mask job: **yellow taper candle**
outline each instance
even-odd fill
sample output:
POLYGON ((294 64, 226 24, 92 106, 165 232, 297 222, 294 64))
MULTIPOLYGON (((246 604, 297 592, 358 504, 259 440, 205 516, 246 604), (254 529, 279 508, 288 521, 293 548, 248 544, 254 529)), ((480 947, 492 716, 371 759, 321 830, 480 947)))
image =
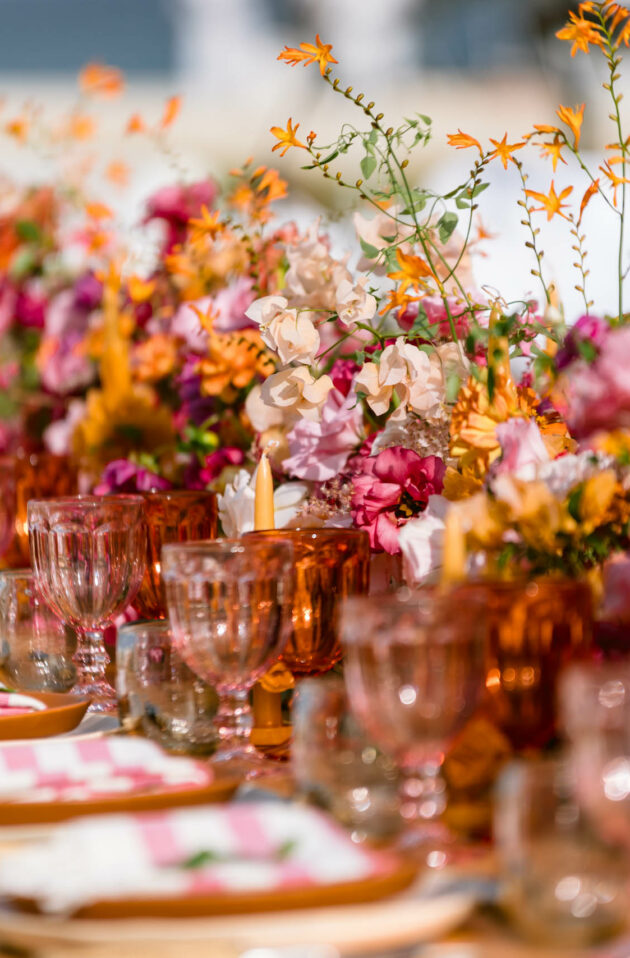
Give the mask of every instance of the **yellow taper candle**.
POLYGON ((446 586, 454 585, 465 580, 466 576, 466 550, 465 539, 461 524, 460 517, 454 509, 449 509, 446 518, 444 534, 443 562, 441 580, 441 585, 446 586))
POLYGON ((266 452, 263 452, 257 470, 255 486, 254 525, 255 531, 273 529, 275 525, 273 490, 273 481, 271 467, 266 452))

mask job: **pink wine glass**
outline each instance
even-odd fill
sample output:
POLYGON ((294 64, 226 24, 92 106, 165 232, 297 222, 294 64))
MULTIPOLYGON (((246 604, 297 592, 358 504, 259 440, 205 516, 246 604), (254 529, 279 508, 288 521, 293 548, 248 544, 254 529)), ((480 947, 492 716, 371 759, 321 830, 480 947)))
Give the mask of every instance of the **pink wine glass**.
POLYGON ((290 633, 294 582, 293 546, 288 542, 221 539, 209 541, 164 545, 162 552, 162 571, 175 647, 189 668, 218 691, 221 703, 216 718, 220 745, 212 761, 228 763, 229 771, 250 777, 264 771, 268 767, 250 742, 252 720, 248 698, 250 689, 280 655, 290 633))
POLYGON ((111 711, 116 709, 116 693, 105 677, 109 658, 104 645, 104 630, 135 597, 143 577, 146 549, 146 531, 144 523, 144 501, 141 496, 120 495, 107 497, 81 496, 28 501, 29 541, 34 572, 42 595, 54 612, 77 632, 77 650, 74 659, 77 669, 77 682, 72 692, 91 697, 91 711, 111 711))

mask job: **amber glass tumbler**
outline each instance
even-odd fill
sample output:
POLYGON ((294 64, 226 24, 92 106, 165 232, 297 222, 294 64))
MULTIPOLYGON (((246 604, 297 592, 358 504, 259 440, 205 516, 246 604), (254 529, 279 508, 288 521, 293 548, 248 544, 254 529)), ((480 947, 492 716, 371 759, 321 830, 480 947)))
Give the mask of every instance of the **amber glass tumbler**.
POLYGON ((249 533, 246 538, 263 538, 289 542, 293 545, 295 564, 295 588, 292 617, 292 629, 281 658, 289 670, 297 676, 322 674, 330 670, 341 657, 342 651, 339 639, 339 601, 349 596, 367 594, 369 586, 370 550, 368 534, 362 530, 309 528, 304 530, 286 529, 249 533))
POLYGON ((14 476, 15 506, 15 537, 7 555, 7 564, 16 567, 30 566, 31 560, 29 545, 27 514, 27 504, 30 499, 44 499, 71 496, 78 493, 78 469, 71 457, 44 452, 28 452, 20 451, 15 455, 1 457, 2 464, 12 468, 14 476))
POLYGON ((217 502, 214 493, 203 491, 179 490, 169 490, 141 493, 144 499, 147 530, 147 562, 143 580, 133 606, 143 619, 164 619, 167 613, 165 593, 161 578, 161 553, 163 544, 216 538, 217 530, 217 502))
MULTIPOLYGON (((507 736, 516 749, 543 747, 555 736, 557 725, 557 685, 559 674, 569 662, 590 657, 592 633, 592 598, 588 583, 567 579, 543 578, 528 582, 498 582, 470 584, 462 588, 462 595, 483 593, 488 611, 488 660, 486 674, 487 705, 492 719, 507 736)), ((466 615, 465 598, 461 615, 466 615)))

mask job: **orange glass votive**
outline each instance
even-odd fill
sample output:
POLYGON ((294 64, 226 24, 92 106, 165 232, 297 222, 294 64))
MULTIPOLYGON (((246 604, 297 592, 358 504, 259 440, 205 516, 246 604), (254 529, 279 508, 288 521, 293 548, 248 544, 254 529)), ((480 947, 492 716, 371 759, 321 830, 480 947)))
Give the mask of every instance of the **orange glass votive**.
POLYGON ((168 490, 139 493, 144 497, 147 529, 147 560, 142 583, 132 606, 143 619, 165 619, 167 614, 165 593, 161 578, 161 552, 163 544, 193 540, 211 539, 216 537, 218 512, 216 496, 213 492, 189 490, 168 490))
POLYGON ((30 499, 56 498, 78 494, 78 467, 70 456, 58 455, 46 452, 28 452, 20 450, 16 455, 2 457, 2 462, 11 463, 14 473, 15 505, 15 538, 6 558, 8 563, 15 567, 30 566, 30 557, 27 514, 27 504, 30 499))
POLYGON ((592 627, 592 599, 590 587, 586 582, 564 579, 543 578, 528 582, 499 582, 466 584, 462 589, 462 594, 483 592, 488 612, 488 657, 486 673, 487 706, 492 720, 505 734, 516 749, 539 748, 548 743, 556 733, 556 702, 558 677, 563 668, 572 661, 588 658, 591 653, 592 627))
POLYGON ((339 601, 351 595, 367 594, 369 587, 370 548, 368 534, 361 530, 308 528, 271 530, 249 533, 243 539, 263 537, 289 542, 293 545, 295 566, 295 591, 292 616, 292 630, 281 657, 287 668, 297 676, 321 674, 331 669, 342 655, 339 637, 339 601))

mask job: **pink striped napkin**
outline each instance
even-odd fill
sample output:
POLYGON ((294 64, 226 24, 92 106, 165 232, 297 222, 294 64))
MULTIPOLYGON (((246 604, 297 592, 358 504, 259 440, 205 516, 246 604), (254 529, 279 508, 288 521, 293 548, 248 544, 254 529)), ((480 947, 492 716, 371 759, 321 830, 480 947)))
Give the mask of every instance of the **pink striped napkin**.
POLYGON ((59 801, 76 801, 158 789, 183 789, 209 785, 213 779, 213 773, 209 765, 186 758, 170 756, 153 742, 138 738, 111 737, 79 740, 67 739, 51 739, 35 742, 8 742, 0 745, 0 801, 44 802, 59 801))
POLYGON ((38 700, 20 693, 0 690, 0 717, 5 716, 14 716, 35 711, 41 711, 46 709, 46 705, 38 700))
POLYGON ((328 816, 306 806, 269 802, 173 809, 163 812, 78 819, 60 826, 43 842, 3 856, 0 860, 0 894, 37 900, 45 911, 69 913, 90 902, 111 899, 169 897, 283 890, 356 881, 380 875, 393 866, 391 856, 358 846, 328 816))

